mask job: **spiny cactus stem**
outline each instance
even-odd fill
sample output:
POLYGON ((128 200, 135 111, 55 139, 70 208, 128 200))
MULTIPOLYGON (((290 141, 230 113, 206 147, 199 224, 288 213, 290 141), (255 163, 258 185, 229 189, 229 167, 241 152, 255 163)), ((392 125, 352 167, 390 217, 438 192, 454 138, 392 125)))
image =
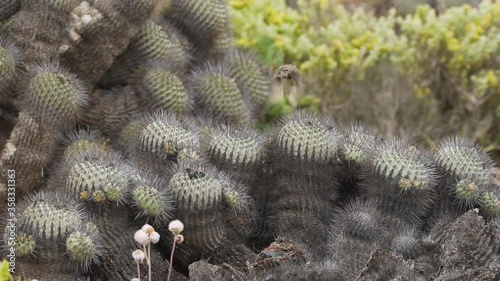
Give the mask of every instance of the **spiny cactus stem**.
MULTIPOLYGON (((61 60, 62 64, 73 72, 77 74, 86 82, 93 87, 102 77, 114 61, 116 56, 124 51, 129 44, 131 40, 139 30, 139 26, 150 16, 154 9, 154 5, 142 6, 140 10, 128 11, 130 5, 146 2, 147 1, 131 1, 107 0, 105 1, 93 1, 93 7, 86 1, 81 2, 79 6, 73 10, 73 14, 81 19, 88 18, 87 15, 91 15, 91 20, 80 29, 76 28, 79 38, 84 38, 84 40, 71 41, 66 50, 61 55, 61 60)), ((71 27, 75 30, 75 25, 71 27)))
POLYGON ((64 23, 67 18, 67 14, 52 8, 47 5, 46 1, 30 1, 29 4, 22 5, 21 10, 19 10, 14 20, 9 36, 13 38, 17 45, 23 53, 23 61, 22 65, 26 70, 30 71, 34 69, 41 63, 47 63, 58 60, 59 50, 62 40, 64 23))
MULTIPOLYGON (((7 182, 8 174, 8 170, 16 170, 16 195, 20 198, 25 195, 34 190, 35 187, 42 182, 44 175, 47 171, 43 169, 48 166, 53 156, 57 146, 57 141, 62 137, 62 133, 59 129, 41 121, 39 117, 25 111, 21 111, 19 115, 17 123, 13 129, 10 138, 1 153, 0 164, 0 186, 7 182), (38 132, 38 134, 33 134, 33 132, 38 132)), ((6 202, 7 190, 6 186, 0 189, 0 202, 6 202)))

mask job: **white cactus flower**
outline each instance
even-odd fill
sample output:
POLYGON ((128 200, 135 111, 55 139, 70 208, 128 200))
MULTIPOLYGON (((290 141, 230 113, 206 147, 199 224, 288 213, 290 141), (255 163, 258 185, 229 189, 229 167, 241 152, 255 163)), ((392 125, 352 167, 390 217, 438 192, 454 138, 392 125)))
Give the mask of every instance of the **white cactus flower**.
POLYGON ((146 245, 149 244, 150 240, 150 238, 148 234, 143 230, 142 229, 137 231, 136 231, 134 235, 134 240, 140 244, 142 245, 146 245))
POLYGON ((178 235, 179 234, 183 231, 184 227, 184 224, 179 220, 175 220, 170 222, 168 227, 169 231, 171 231, 174 235, 178 235))
POLYGON ((158 232, 155 231, 153 232, 150 234, 149 233, 149 237, 152 243, 154 244, 158 243, 158 242, 160 238, 160 236, 158 232))
POLYGON ((142 263, 146 257, 146 255, 143 250, 137 249, 139 250, 135 250, 132 254, 133 259, 137 262, 142 263))
POLYGON ((140 229, 142 230, 148 234, 148 235, 155 231, 155 230, 151 225, 147 224, 146 224, 140 229))

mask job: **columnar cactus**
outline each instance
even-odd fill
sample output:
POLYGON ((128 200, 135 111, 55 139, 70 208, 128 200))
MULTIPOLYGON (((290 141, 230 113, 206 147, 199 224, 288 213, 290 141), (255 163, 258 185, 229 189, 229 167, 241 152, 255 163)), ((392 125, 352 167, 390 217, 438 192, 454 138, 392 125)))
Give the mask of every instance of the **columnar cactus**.
MULTIPOLYGON (((86 94, 79 80, 73 75, 59 69, 54 65, 43 67, 39 67, 29 82, 23 96, 22 107, 18 120, 5 147, 2 152, 0 160, 0 177, 3 183, 7 183, 8 170, 15 170, 17 175, 16 179, 19 186, 16 191, 19 197, 31 191, 43 181, 44 172, 51 160, 64 131, 72 125, 81 116, 82 108, 85 104, 86 94)), ((3 201, 2 194, 0 200, 3 201)))
POLYGON ((239 50, 234 50, 229 57, 229 70, 231 75, 235 80, 240 90, 246 98, 250 100, 251 104, 258 110, 262 111, 265 107, 264 106, 268 101, 270 89, 270 83, 268 78, 264 74, 262 67, 257 60, 250 53, 239 50))
POLYGON ((420 239, 418 230, 415 228, 408 228, 401 231, 392 237, 392 241, 390 243, 389 248, 395 252, 402 255, 406 259, 414 259, 424 252, 424 249, 420 239))
POLYGON ((68 161, 73 158, 80 154, 87 153, 94 156, 104 153, 109 149, 107 146, 106 140, 99 131, 93 130, 79 130, 69 134, 63 141, 66 145, 64 149, 63 156, 62 155, 63 161, 68 161))
POLYGON ((75 75, 59 69, 58 65, 47 65, 37 69, 34 76, 30 79, 28 87, 25 94, 26 102, 24 107, 28 109, 32 112, 37 112, 42 120, 49 122, 54 122, 58 124, 63 123, 68 123, 68 120, 76 121, 81 115, 82 110, 87 98, 83 85, 75 75))
POLYGON ((338 207, 335 213, 332 217, 332 235, 331 239, 335 240, 336 235, 346 235, 353 238, 370 241, 377 241, 379 237, 383 235, 384 228, 383 230, 382 222, 384 217, 382 213, 378 208, 378 202, 375 200, 365 200, 357 199, 347 203, 342 207, 338 207))
POLYGON ((155 108, 166 111, 176 113, 179 115, 184 115, 188 113, 192 104, 192 99, 180 77, 173 72, 159 67, 147 67, 145 70, 144 75, 139 83, 139 88, 145 91, 148 95, 147 99, 151 101, 151 105, 150 108, 155 108))
POLYGON ((339 180, 341 184, 340 193, 345 200, 350 199, 358 194, 359 183, 362 181, 362 168, 367 165, 371 155, 378 143, 378 137, 370 127, 361 123, 354 123, 343 129, 343 139, 341 147, 339 149, 340 164, 338 168, 339 180))
POLYGON ((437 182, 437 177, 435 169, 433 165, 432 158, 418 148, 407 143, 403 140, 395 138, 382 143, 375 147, 366 170, 363 176, 367 178, 362 185, 361 196, 367 198, 375 198, 379 199, 379 207, 384 214, 399 217, 411 225, 420 222, 424 216, 428 214, 435 200, 435 185, 437 182))
MULTIPOLYGON (((51 8, 55 10, 67 13, 74 7, 74 2, 70 0, 41 0, 43 1, 38 1, 47 5, 51 8)), ((27 1, 28 3, 31 1, 27 1)))
POLYGON ((243 242, 242 238, 237 236, 225 221, 225 217, 228 212, 239 212, 241 216, 245 216, 248 205, 248 197, 246 189, 242 186, 234 182, 226 175, 208 164, 203 165, 189 164, 179 164, 173 167, 168 183, 169 190, 174 196, 176 200, 176 216, 185 224, 184 236, 190 238, 180 245, 179 259, 184 263, 188 263, 197 258, 191 253, 203 254, 211 254, 222 249, 228 249, 243 242))
MULTIPOLYGON (((143 247, 143 246, 134 240, 134 234, 145 222, 142 217, 136 219, 130 212, 129 208, 124 205, 109 204, 105 207, 93 210, 95 215, 99 218, 99 230, 105 242, 105 253, 102 258, 102 262, 98 271, 102 276, 102 280, 125 280, 133 276, 137 276, 137 268, 131 256, 132 252, 143 247)), ((168 273, 169 264, 161 255, 156 248, 152 247, 151 250, 150 262, 152 263, 152 280, 159 281, 163 279, 168 273)), ((161 236, 160 241, 167 239, 166 234, 161 236)), ((142 275, 140 280, 147 279, 146 275, 142 275)))
POLYGON ((252 204, 248 205, 252 208, 243 219, 235 220, 231 220, 241 225, 235 228, 241 230, 244 236, 248 236, 255 232, 257 227, 257 220, 262 223, 262 219, 257 217, 262 215, 264 210, 265 194, 261 189, 261 179, 263 168, 262 162, 264 157, 264 136, 258 132, 249 128, 237 128, 222 125, 215 128, 208 133, 206 146, 212 163, 235 179, 245 184, 249 187, 249 193, 252 198, 252 204))
POLYGON ((200 136, 197 127, 190 118, 185 118, 181 120, 174 114, 160 111, 154 114, 149 114, 131 122, 123 131, 121 137, 121 143, 123 143, 128 154, 135 159, 151 163, 165 163, 169 161, 175 161, 180 151, 185 148, 198 149, 200 146, 200 136))
POLYGON ((378 209, 377 200, 361 200, 359 198, 348 202, 342 207, 337 207, 333 214, 328 246, 330 254, 330 258, 334 264, 333 271, 339 276, 340 280, 350 280, 359 274, 375 249, 379 246, 377 243, 380 237, 386 236, 386 232, 382 225, 384 215, 378 209))
POLYGON ((191 0, 187 1, 174 1, 165 11, 166 17, 184 29, 186 33, 190 36, 192 40, 202 43, 206 40, 212 39, 215 35, 225 31, 228 23, 227 11, 226 7, 222 1, 218 0, 203 1, 197 0, 191 0))
MULTIPOLYGON (((175 246, 175 266, 193 279, 270 280, 444 280, 494 280, 498 275, 500 189, 493 182, 493 165, 489 157, 468 141, 458 136, 441 142, 434 157, 399 139, 382 140, 368 126, 356 123, 339 132, 332 119, 300 110, 280 119, 269 133, 255 131, 253 127, 266 109, 275 110, 295 104, 301 76, 296 65, 281 65, 272 78, 266 76, 256 58, 242 50, 234 50, 225 0, 0 0, 0 201, 8 203, 8 217, 18 217, 14 238, 10 225, 2 225, 2 253, 17 252, 16 271, 22 279, 77 280, 145 280, 145 268, 151 265, 152 280, 160 280, 170 273, 165 254, 175 246), (157 231, 152 248, 138 275, 131 253, 151 242, 138 229, 146 223, 153 224, 157 231), (181 237, 167 229, 168 221, 179 218, 186 225, 181 237), (292 94, 284 99, 284 79, 293 81, 292 94), (212 263, 199 263, 196 272, 191 265, 202 258, 212 263), (479 208, 457 219, 466 209, 479 208), (279 99, 271 109, 265 104, 279 99), (203 269, 220 267, 215 273, 203 269)), ((488 83, 494 80, 488 72, 488 83)))
POLYGON ((152 21, 147 21, 134 39, 131 46, 132 50, 137 53, 136 57, 156 61, 163 61, 172 63, 179 72, 181 74, 187 70, 188 62, 188 57, 179 36, 174 28, 170 24, 166 23, 163 25, 159 25, 152 21))
POLYGON ((230 180, 225 174, 218 172, 215 168, 210 166, 198 167, 194 165, 178 165, 175 169, 173 174, 169 181, 169 190, 173 193, 177 203, 178 214, 186 226, 185 235, 191 234, 189 244, 206 251, 213 250, 223 244, 226 230, 222 219, 220 219, 224 211, 224 205, 236 209, 244 209, 246 206, 246 195, 243 190, 234 189, 238 186, 230 180), (200 220, 206 220, 202 225, 200 220), (194 230, 199 227, 198 231, 194 230))
POLYGON ((177 31, 173 25, 167 22, 148 20, 141 28, 125 51, 117 58, 99 84, 106 87, 113 86, 128 82, 128 80, 133 79, 137 72, 141 73, 141 66, 148 64, 154 63, 168 66, 164 68, 174 71, 176 75, 182 75, 187 72, 189 65, 189 44, 182 34, 177 31))
MULTIPOLYGON (((324 116, 318 116, 308 112, 298 111, 288 117, 283 119, 276 128, 272 138, 273 145, 275 149, 275 158, 284 158, 280 161, 276 161, 275 165, 280 168, 293 169, 297 167, 302 167, 309 170, 318 166, 322 166, 334 163, 336 159, 338 149, 341 142, 341 136, 332 120, 324 116)), ((305 171, 297 170, 298 173, 306 173, 305 171)))
POLYGON ((63 44, 66 24, 70 17, 70 13, 68 9, 75 2, 66 0, 56 1, 30 1, 23 1, 22 5, 13 20, 12 24, 9 29, 9 35, 23 53, 23 67, 31 71, 40 64, 45 64, 58 61, 60 49, 63 44))
POLYGON ((20 209, 20 228, 41 239, 50 240, 54 241, 58 239, 65 238, 71 232, 85 223, 85 213, 82 205, 74 200, 69 198, 63 194, 45 193, 40 192, 28 198, 20 209))
POLYGON ((12 16, 8 18, 3 20, 0 20, 0 34, 7 35, 9 34, 15 20, 15 18, 16 17, 12 16))
POLYGON ((171 217, 174 207, 174 198, 167 188, 167 184, 158 177, 154 175, 146 173, 142 175, 138 174, 132 177, 131 182, 132 188, 130 198, 131 203, 136 214, 136 219, 144 217, 151 221, 155 225, 166 225, 171 217))
POLYGON ((211 116, 218 122, 232 124, 238 126, 249 125, 254 123, 251 107, 244 99, 235 81, 231 76, 228 69, 221 65, 205 64, 192 72, 190 79, 190 84, 195 94, 195 99, 199 104, 201 109, 211 116))
POLYGON ((96 89, 89 94, 89 100, 88 110, 85 111, 83 115, 82 122, 86 125, 94 129, 97 129, 109 136, 114 136, 118 135, 120 131, 134 115, 137 115, 146 112, 151 103, 144 100, 144 95, 138 94, 130 85, 120 87, 115 87, 106 90, 102 89, 96 89))
POLYGON ((0 91, 2 91, 2 94, 0 94, 0 103, 4 99, 5 91, 8 88, 15 78, 17 70, 19 66, 20 60, 20 56, 19 51, 14 44, 10 43, 8 40, 0 38, 0 91))
POLYGON ((276 235, 306 245, 312 254, 321 256, 324 251, 333 204, 337 198, 337 182, 332 172, 337 156, 337 150, 340 145, 341 136, 336 129, 333 121, 327 118, 299 111, 284 119, 276 127, 272 135, 269 148, 271 169, 270 181, 267 186, 269 194, 268 210, 270 218, 268 223, 276 235))
POLYGON ((226 40, 221 40, 230 33, 228 14, 225 4, 222 0, 188 0, 186 1, 172 1, 171 5, 165 10, 164 15, 166 19, 172 21, 177 28, 184 33, 195 46, 195 53, 197 53, 199 59, 206 59, 211 57, 210 55, 217 52, 213 50, 219 46, 226 40))
POLYGON ((354 123, 344 129, 342 146, 340 148, 340 155, 343 160, 348 164, 355 165, 361 165, 369 160, 371 151, 374 149, 377 143, 377 136, 370 127, 362 123, 354 123))
POLYGON ((97 89, 91 93, 89 109, 85 113, 84 118, 84 122, 94 128, 98 128, 102 131, 109 135, 114 136, 118 135, 121 129, 132 119, 137 115, 149 113, 156 110, 162 110, 183 115, 189 113, 193 102, 192 97, 186 88, 180 77, 158 64, 151 63, 142 66, 130 81, 130 85, 114 87, 108 90, 97 89))
POLYGON ((64 163, 64 167, 60 173, 60 184, 71 194, 76 198, 84 202, 91 201, 99 204, 103 204, 107 202, 115 202, 117 203, 125 201, 129 188, 129 178, 131 169, 120 155, 115 152, 110 152, 95 155, 91 152, 84 152, 76 155, 64 163))
POLYGON ((21 275, 25 278, 30 279, 39 276, 60 276, 64 275, 75 279, 84 275, 90 274, 89 270, 100 262, 103 255, 103 244, 98 229, 89 219, 82 205, 64 193, 50 192, 39 192, 22 201, 18 209, 20 215, 17 222, 16 252, 21 259, 19 265, 23 270, 21 275), (44 260, 41 265, 37 260, 44 260), (67 245, 63 249, 61 245, 67 245))
POLYGON ((124 51, 129 44, 131 40, 139 30, 139 26, 152 14, 159 0, 141 0, 137 1, 131 0, 124 1, 114 0, 106 1, 83 1, 71 11, 72 18, 66 29, 70 30, 68 40, 61 50, 61 63, 73 72, 78 74, 83 80, 93 86, 100 80, 107 70, 113 63, 116 56, 124 51))
POLYGON ((471 141, 463 137, 455 136, 442 140, 434 157, 438 168, 441 174, 441 179, 439 183, 438 189, 440 196, 440 200, 453 207, 463 211, 475 206, 481 206, 481 209, 487 216, 500 214, 500 190, 494 186, 493 178, 494 170, 494 166, 490 157, 471 141))
POLYGON ((81 267, 88 270, 91 265, 101 263, 100 258, 105 254, 104 249, 104 243, 96 225, 91 222, 87 222, 68 235, 65 242, 68 256, 74 261, 80 263, 81 267))
POLYGON ((19 0, 2 0, 1 2, 0 0, 0 5, 2 8, 0 11, 0 21, 7 19, 16 13, 19 9, 21 5, 21 1, 19 0))
POLYGON ((211 158, 213 163, 217 165, 229 174, 246 183, 250 183, 254 181, 258 170, 262 167, 262 163, 265 150, 264 146, 265 139, 263 135, 255 130, 248 128, 240 128, 222 125, 210 131, 207 142, 207 147, 208 153, 211 158))

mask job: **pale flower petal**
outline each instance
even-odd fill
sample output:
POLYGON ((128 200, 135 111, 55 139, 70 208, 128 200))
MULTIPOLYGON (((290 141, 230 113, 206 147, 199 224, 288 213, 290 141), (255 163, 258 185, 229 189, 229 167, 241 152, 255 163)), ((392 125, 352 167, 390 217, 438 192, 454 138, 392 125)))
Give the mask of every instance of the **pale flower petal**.
POLYGON ((137 250, 135 250, 132 254, 133 259, 137 262, 143 262, 146 257, 145 252, 139 249, 137 250))
POLYGON ((142 230, 148 234, 149 234, 155 231, 155 230, 151 225, 147 224, 146 224, 140 229, 142 230))
POLYGON ((168 227, 169 231, 171 231, 174 235, 178 235, 179 234, 183 231, 184 227, 183 223, 179 220, 175 220, 170 222, 168 227))
POLYGON ((146 232, 141 229, 141 230, 136 231, 134 235, 134 240, 140 244, 145 245, 149 244, 150 240, 149 236, 146 232))
POLYGON ((155 244, 159 241, 160 237, 159 233, 155 231, 156 232, 152 232, 149 236, 150 239, 153 244, 155 244))

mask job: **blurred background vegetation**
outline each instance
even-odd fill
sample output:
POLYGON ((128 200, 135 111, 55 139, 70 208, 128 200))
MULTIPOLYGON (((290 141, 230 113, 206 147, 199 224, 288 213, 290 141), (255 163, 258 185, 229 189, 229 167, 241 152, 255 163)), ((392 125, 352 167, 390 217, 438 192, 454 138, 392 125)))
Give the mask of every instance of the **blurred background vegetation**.
POLYGON ((500 4, 492 1, 444 1, 336 0, 228 0, 236 46, 250 49, 259 56, 271 74, 281 64, 296 64, 303 74, 303 83, 300 90, 301 97, 299 106, 330 114, 341 124, 347 124, 355 120, 361 120, 371 125, 384 135, 402 135, 428 147, 441 137, 452 134, 466 135, 475 139, 498 160, 500 156, 500 4))

